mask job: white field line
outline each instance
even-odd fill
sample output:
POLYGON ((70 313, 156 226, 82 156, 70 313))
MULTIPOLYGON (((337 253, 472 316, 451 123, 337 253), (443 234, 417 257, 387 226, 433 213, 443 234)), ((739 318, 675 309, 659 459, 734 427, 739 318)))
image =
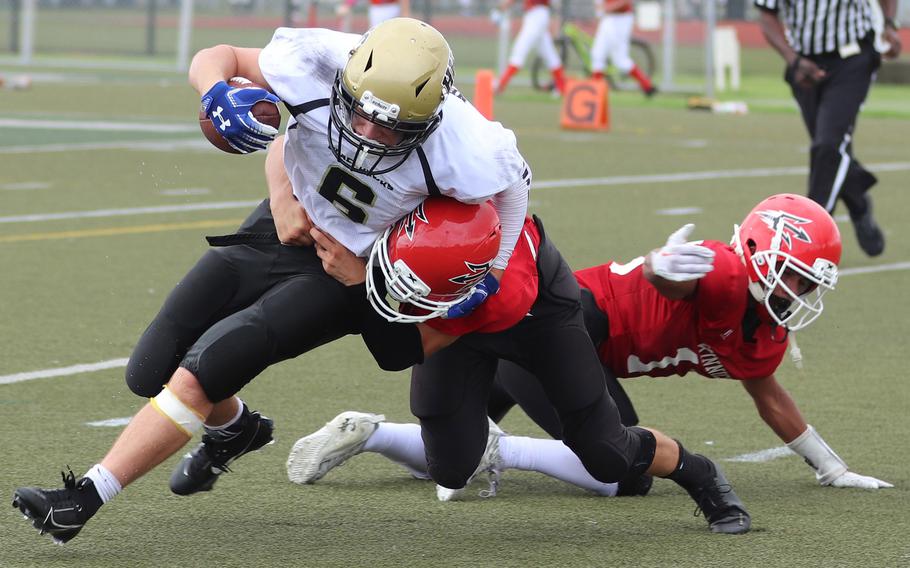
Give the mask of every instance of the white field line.
POLYGON ((26 191, 50 188, 51 184, 46 182, 23 182, 21 183, 12 183, 0 185, 0 190, 17 191, 26 191))
MULTIPOLYGON (((706 171, 634 176, 622 176, 539 181, 534 183, 533 189, 549 189, 571 187, 626 185, 659 182, 682 182, 712 179, 720 179, 798 175, 807 173, 806 167, 785 167, 781 168, 706 171)), ((186 211, 226 209, 249 207, 259 202, 234 201, 168 206, 99 210, 91 211, 37 214, 0 217, 0 223, 12 223, 95 217, 102 217, 186 211)), ((869 168, 878 171, 910 171, 910 162, 870 164, 869 168)), ((0 154, 5 150, 0 147, 0 154)))
POLYGON ((0 224, 86 218, 128 216, 146 214, 168 213, 192 211, 248 208, 258 205, 262 200, 253 201, 233 201, 177 205, 157 206, 117 209, 108 209, 87 211, 21 215, 0 217, 0 224))
POLYGON ((780 446, 749 453, 743 454, 728 458, 723 459, 723 461, 732 462, 761 463, 796 454, 786 446, 780 446))
POLYGON ((103 420, 86 422, 85 424, 89 426, 98 427, 117 427, 124 426, 129 423, 132 417, 120 417, 118 418, 107 419, 103 420))
POLYGON ((65 367, 46 369, 0 376, 0 385, 27 381, 37 379, 64 376, 122 367, 126 366, 129 358, 122 358, 88 364, 79 364, 65 367))
MULTIPOLYGON (((664 183, 727 179, 755 178, 800 175, 807 175, 808 169, 804 166, 764 168, 729 170, 699 171, 644 175, 614 176, 608 177, 537 181, 533 181, 532 190, 573 187, 629 185, 649 183, 664 183)), ((869 169, 881 172, 906 171, 910 170, 910 162, 894 162, 868 165, 869 169)))
POLYGON ((0 147, 0 154, 31 154, 51 152, 51 153, 102 150, 129 150, 167 152, 192 150, 190 151, 215 152, 219 151, 207 141, 201 138, 188 140, 117 142, 67 143, 20 146, 0 147))
MULTIPOLYGON (((0 385, 20 382, 43 378, 65 376, 127 366, 128 357, 89 364, 80 364, 66 367, 46 369, 0 376, 0 385)), ((910 262, 900 262, 888 264, 841 270, 841 275, 854 275, 888 271, 905 270, 910 269, 910 262)))
POLYGON ((38 129, 96 131, 143 132, 168 133, 196 132, 199 126, 183 123, 173 123, 169 124, 138 122, 86 121, 79 121, 71 120, 65 121, 21 119, 0 118, 0 128, 22 128, 31 130, 38 129))

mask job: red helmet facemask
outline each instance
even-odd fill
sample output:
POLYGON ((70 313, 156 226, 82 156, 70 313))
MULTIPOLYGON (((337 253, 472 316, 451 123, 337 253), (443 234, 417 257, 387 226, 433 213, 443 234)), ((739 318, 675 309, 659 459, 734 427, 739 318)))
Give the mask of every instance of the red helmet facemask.
POLYGON ((497 213, 490 202, 475 205, 463 203, 447 197, 429 197, 413 211, 390 227, 374 242, 367 264, 367 293, 371 304, 377 312, 389 321, 416 323, 444 315, 449 308, 467 297, 474 286, 488 274, 498 253, 501 239, 501 227, 497 213), (383 277, 386 291, 396 302, 410 304, 427 313, 413 314, 400 313, 386 303, 382 289, 376 282, 376 268, 383 277))
POLYGON ((741 225, 735 225, 732 245, 747 267, 750 279, 749 289, 755 300, 764 305, 769 315, 775 322, 791 331, 802 329, 814 321, 823 311, 822 296, 829 290, 833 290, 838 278, 837 266, 841 257, 841 241, 838 229, 829 213, 814 201, 802 196, 790 194, 780 194, 765 199, 748 214, 741 225), (793 283, 799 281, 807 284, 806 289, 794 288, 793 283))

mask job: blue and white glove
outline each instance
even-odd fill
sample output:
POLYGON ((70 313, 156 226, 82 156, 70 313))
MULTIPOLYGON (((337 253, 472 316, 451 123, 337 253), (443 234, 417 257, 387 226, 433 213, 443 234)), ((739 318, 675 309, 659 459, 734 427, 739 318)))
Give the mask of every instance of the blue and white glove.
POLYGON ((687 224, 669 236, 664 247, 651 253, 650 259, 653 272, 658 276, 667 280, 678 282, 696 280, 703 277, 713 269, 714 251, 701 245, 688 242, 688 237, 695 228, 695 224, 687 224))
POLYGON ((445 318, 452 319, 462 317, 469 315, 490 296, 496 294, 499 289, 499 281, 492 273, 488 273, 483 280, 474 286, 466 298, 448 309, 445 318))
POLYGON ((253 105, 261 101, 266 101, 277 104, 280 100, 273 94, 261 88, 237 88, 229 86, 225 81, 219 81, 201 99, 201 109, 210 120, 215 128, 231 147, 242 153, 249 153, 263 149, 278 135, 278 130, 255 119, 251 111, 253 105))

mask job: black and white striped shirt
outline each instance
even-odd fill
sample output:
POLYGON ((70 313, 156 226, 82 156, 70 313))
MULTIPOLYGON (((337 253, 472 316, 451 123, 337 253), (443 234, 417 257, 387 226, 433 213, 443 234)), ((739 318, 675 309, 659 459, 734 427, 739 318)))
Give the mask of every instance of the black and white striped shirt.
POLYGON ((804 55, 819 54, 836 51, 842 46, 857 42, 866 36, 873 27, 869 2, 878 0, 753 0, 755 7, 776 12, 782 11, 788 41, 795 51, 804 55))

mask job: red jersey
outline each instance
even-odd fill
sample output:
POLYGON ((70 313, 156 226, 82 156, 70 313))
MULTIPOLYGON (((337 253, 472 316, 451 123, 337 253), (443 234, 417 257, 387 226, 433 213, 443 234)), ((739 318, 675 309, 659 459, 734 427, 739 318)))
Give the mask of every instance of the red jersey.
POLYGON ((491 333, 510 328, 523 319, 530 309, 536 299, 538 290, 538 274, 536 260, 541 236, 532 218, 526 218, 523 228, 500 283, 500 291, 489 298, 470 314, 464 317, 452 319, 434 318, 424 322, 435 329, 450 335, 459 336, 474 332, 491 333))
POLYGON ((604 0, 604 12, 610 14, 619 14, 632 12, 633 9, 632 0, 604 0))
POLYGON ((754 341, 747 341, 743 334, 742 321, 747 307, 748 277, 745 266, 729 245, 716 241, 703 241, 703 245, 715 251, 714 269, 699 280, 694 297, 682 300, 671 300, 663 296, 642 276, 643 257, 626 264, 611 263, 578 271, 575 275, 580 285, 592 291, 598 306, 609 318, 609 337, 597 347, 601 361, 619 377, 686 375, 690 370, 709 378, 757 379, 769 376, 776 370, 786 352, 786 342, 772 339, 772 326, 761 323, 754 334, 754 341))
POLYGON ((524 0, 523 6, 523 10, 527 11, 537 6, 550 6, 550 0, 524 0))

